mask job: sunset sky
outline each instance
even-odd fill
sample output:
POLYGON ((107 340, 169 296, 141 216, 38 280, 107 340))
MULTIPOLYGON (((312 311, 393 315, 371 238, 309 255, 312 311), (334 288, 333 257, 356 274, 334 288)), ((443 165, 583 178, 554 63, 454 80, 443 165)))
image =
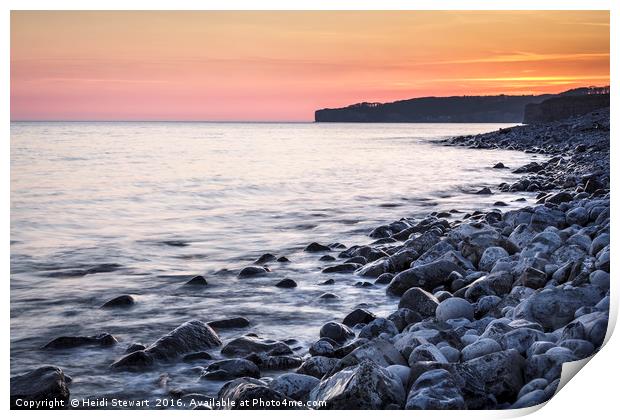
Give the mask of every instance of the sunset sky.
POLYGON ((424 96, 539 93, 558 92, 580 86, 609 84, 609 11, 552 11, 450 12, 445 11, 343 12, 168 12, 11 12, 11 120, 168 120, 311 121, 315 109, 341 106, 363 101, 388 101, 424 96))

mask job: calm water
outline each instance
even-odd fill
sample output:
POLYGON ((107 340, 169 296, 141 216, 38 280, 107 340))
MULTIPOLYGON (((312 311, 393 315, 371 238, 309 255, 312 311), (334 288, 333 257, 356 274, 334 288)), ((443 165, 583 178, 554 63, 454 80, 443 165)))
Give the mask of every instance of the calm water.
POLYGON ((168 365, 144 374, 110 372, 108 367, 133 342, 149 343, 188 319, 209 321, 234 316, 246 316, 252 324, 249 329, 221 331, 224 341, 251 331, 270 339, 299 339, 302 355, 325 321, 339 320, 361 302, 378 314, 389 314, 396 304, 379 288, 356 288, 354 275, 321 275, 319 255, 301 252, 309 242, 360 244, 372 241, 365 235, 375 226, 404 217, 417 217, 437 210, 487 208, 496 200, 513 201, 513 195, 478 196, 467 192, 516 178, 508 171, 490 169, 499 160, 512 167, 532 161, 533 156, 510 151, 485 151, 443 147, 428 140, 490 131, 506 125, 490 124, 235 124, 213 123, 12 123, 11 130, 11 369, 13 375, 43 364, 57 364, 73 377, 72 394, 77 397, 108 394, 147 398, 164 395, 173 388, 214 394, 222 383, 198 381, 200 363, 168 365), (39 348, 59 335, 90 335, 105 331, 112 333, 121 341, 115 348, 90 348, 51 352, 39 348), (238 281, 236 273, 265 252, 288 256, 290 264, 272 263, 269 277, 238 281), (128 292, 139 301, 132 310, 104 311, 98 307, 111 298, 128 292), (196 274, 205 275, 210 285, 203 291, 183 291, 179 286, 196 274), (295 279, 300 286, 293 290, 274 288, 274 283, 286 276, 295 279), (328 290, 341 298, 326 304, 316 298, 328 290), (169 373, 168 387, 156 385, 160 373, 169 373), (334 286, 316 285, 329 277, 337 279, 334 286))

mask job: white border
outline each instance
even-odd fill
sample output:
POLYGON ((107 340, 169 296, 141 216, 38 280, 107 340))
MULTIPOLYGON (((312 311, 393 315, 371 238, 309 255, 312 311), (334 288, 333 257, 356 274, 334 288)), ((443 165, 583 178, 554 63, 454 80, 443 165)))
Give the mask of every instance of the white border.
MULTIPOLYGON (((36 1, 25 0, 19 1, 10 0, 3 2, 5 12, 2 16, 2 30, 1 34, 5 65, 1 66, 3 98, 2 108, 4 132, 0 164, 2 176, 2 215, 3 257, 1 261, 6 293, 5 298, 2 357, 3 362, 1 394, 6 411, 9 405, 10 309, 9 265, 10 257, 10 177, 9 162, 10 150, 9 133, 10 109, 9 104, 10 90, 9 60, 10 38, 10 10, 46 10, 53 9, 76 10, 197 10, 201 9, 218 10, 402 10, 611 10, 611 67, 610 78, 615 80, 618 67, 616 51, 618 35, 616 16, 618 2, 599 0, 580 1, 576 0, 477 0, 473 1, 455 0, 427 1, 411 0, 355 1, 331 0, 268 1, 230 0, 226 2, 185 0, 166 1, 100 0, 80 1, 76 0, 36 1)), ((606 419, 614 416, 616 402, 618 398, 618 382, 620 346, 617 336, 612 335, 607 345, 588 363, 588 367, 582 371, 559 392, 552 400, 541 409, 475 412, 471 411, 447 412, 391 412, 384 415, 400 418, 450 418, 469 419, 518 417, 533 411, 530 418, 536 419, 553 418, 606 419)), ((616 91, 612 88, 612 182, 614 186, 619 162, 614 142, 617 138, 618 103, 616 91)), ((17 418, 31 418, 39 414, 49 418, 82 418, 86 412, 65 411, 40 413, 28 412, 12 412, 11 416, 17 418)), ((352 415, 364 419, 377 416, 375 411, 348 413, 332 412, 295 412, 294 417, 339 417, 352 415)), ((187 412, 149 411, 149 416, 184 417, 189 418, 197 415, 216 416, 212 411, 202 414, 187 412)), ((246 416, 275 419, 291 417, 292 412, 246 412, 246 416)), ((612 313, 609 319, 615 322, 618 308, 617 281, 612 270, 612 313)), ((216 412, 219 418, 238 418, 245 417, 241 412, 216 412)), ((612 196, 612 220, 619 220, 616 214, 618 206, 617 197, 612 196)), ((109 415, 107 411, 90 411, 87 416, 96 419, 109 415)), ((123 411, 113 413, 120 418, 134 418, 136 413, 123 411)), ((617 238, 617 223, 612 223, 612 237, 617 238)))

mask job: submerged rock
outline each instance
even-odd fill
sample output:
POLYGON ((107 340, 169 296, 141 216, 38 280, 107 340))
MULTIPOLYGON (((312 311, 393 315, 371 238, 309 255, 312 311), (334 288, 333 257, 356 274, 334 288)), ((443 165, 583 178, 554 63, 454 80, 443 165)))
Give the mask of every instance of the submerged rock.
MULTIPOLYGON (((64 408, 68 406, 70 393, 68 385, 71 382, 61 369, 55 366, 42 366, 30 372, 10 377, 10 403, 11 409, 24 409, 23 402, 38 402, 44 404, 56 400, 61 402, 63 406, 55 408, 64 408)), ((46 406, 42 406, 42 408, 51 408, 46 406)))
POLYGON ((100 307, 106 309, 115 308, 120 308, 129 307, 135 304, 135 299, 130 295, 122 295, 108 301, 100 307))
POLYGON ((269 271, 263 267, 255 266, 249 266, 244 268, 239 272, 238 277, 241 278, 247 278, 254 277, 266 274, 269 271))
POLYGON ((56 338, 43 346, 43 349, 67 349, 90 345, 105 346, 112 346, 118 343, 115 337, 108 333, 102 333, 95 336, 64 336, 56 338))
POLYGON ((221 353, 226 356, 243 357, 250 355, 252 353, 267 353, 271 355, 288 355, 293 353, 289 346, 283 342, 279 341, 264 339, 260 339, 256 337, 246 336, 242 336, 231 341, 222 348, 221 353))
POLYGON ((217 329, 241 328, 249 327, 250 323, 248 319, 243 317, 236 317, 232 318, 224 319, 221 320, 211 321, 207 323, 210 327, 217 329))
POLYGON ((228 359, 214 362, 209 365, 201 376, 201 379, 218 380, 228 380, 240 377, 245 377, 260 378, 260 372, 258 366, 249 360, 238 358, 228 359))

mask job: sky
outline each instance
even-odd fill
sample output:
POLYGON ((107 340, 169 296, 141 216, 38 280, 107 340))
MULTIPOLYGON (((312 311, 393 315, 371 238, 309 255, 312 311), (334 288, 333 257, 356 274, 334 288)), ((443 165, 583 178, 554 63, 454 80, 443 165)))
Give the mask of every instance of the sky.
POLYGON ((193 120, 216 121, 312 121, 316 109, 341 106, 361 102, 385 102, 423 96, 556 93, 576 87, 609 85, 609 11, 352 11, 250 12, 228 11, 41 11, 12 11, 11 16, 11 120, 193 120))

